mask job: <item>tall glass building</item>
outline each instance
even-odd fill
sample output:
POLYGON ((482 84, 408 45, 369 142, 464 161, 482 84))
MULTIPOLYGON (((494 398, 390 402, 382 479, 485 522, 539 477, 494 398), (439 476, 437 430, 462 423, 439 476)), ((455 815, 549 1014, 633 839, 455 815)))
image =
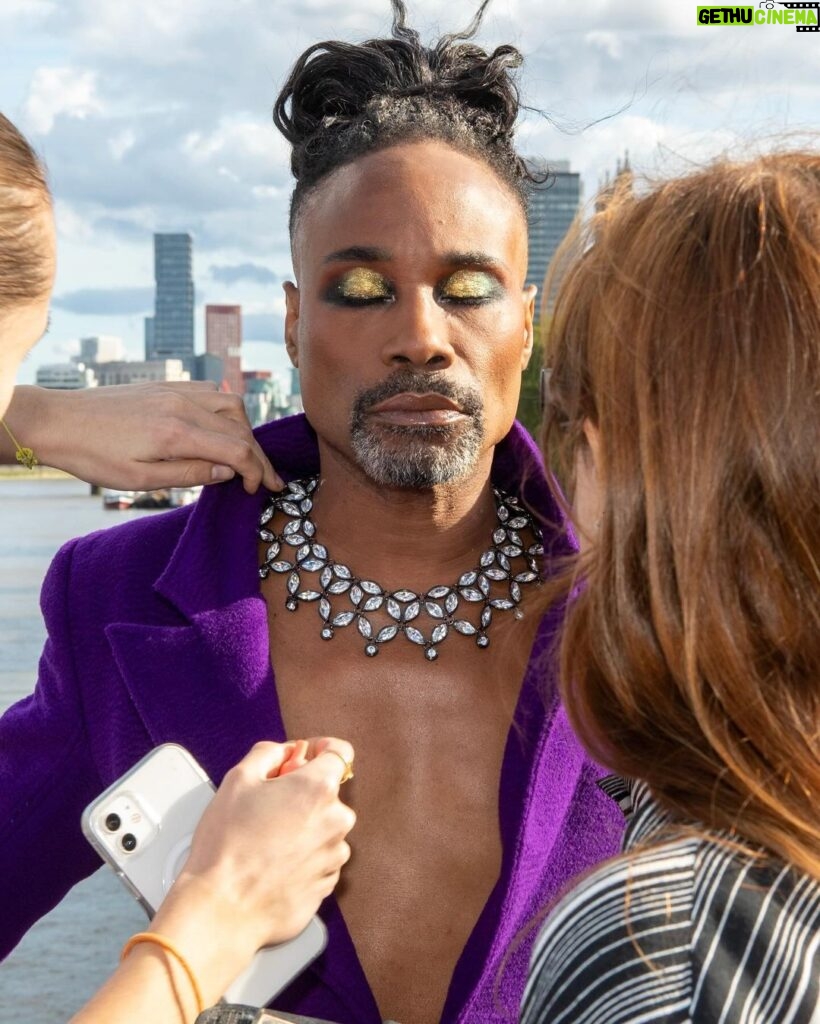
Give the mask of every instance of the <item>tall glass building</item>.
POLYGON ((194 289, 192 273, 192 237, 186 233, 156 233, 154 237, 155 291, 155 310, 152 329, 146 331, 146 360, 175 358, 183 360, 186 369, 191 369, 194 353, 194 289))
POLYGON ((528 214, 529 259, 526 283, 536 285, 539 291, 536 300, 536 323, 539 318, 542 293, 546 271, 558 247, 563 240, 581 205, 581 182, 579 173, 570 171, 569 161, 527 160, 529 167, 542 173, 546 170, 549 176, 543 184, 534 186, 530 199, 528 214))

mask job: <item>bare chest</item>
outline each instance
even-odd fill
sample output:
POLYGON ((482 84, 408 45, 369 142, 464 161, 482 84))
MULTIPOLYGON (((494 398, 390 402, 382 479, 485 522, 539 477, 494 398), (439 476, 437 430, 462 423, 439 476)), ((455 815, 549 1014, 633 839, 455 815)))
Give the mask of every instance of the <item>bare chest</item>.
POLYGON ((498 819, 498 787, 504 750, 535 628, 531 615, 515 625, 516 637, 496 649, 480 650, 459 636, 442 645, 438 661, 427 663, 421 651, 404 642, 387 645, 376 658, 364 657, 361 640, 351 629, 326 642, 319 637, 320 622, 308 607, 291 614, 283 609, 279 595, 268 593, 270 639, 277 691, 287 735, 292 738, 329 734, 351 740, 356 751, 355 777, 343 793, 358 814, 358 823, 351 837, 353 855, 336 896, 382 1015, 405 1023, 438 1021, 455 964, 497 879, 502 858, 498 819))

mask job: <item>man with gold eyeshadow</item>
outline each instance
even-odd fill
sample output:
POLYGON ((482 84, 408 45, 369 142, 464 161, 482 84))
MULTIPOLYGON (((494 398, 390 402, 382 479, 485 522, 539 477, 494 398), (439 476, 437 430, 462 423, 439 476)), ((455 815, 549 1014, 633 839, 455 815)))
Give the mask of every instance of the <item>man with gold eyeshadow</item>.
POLYGON ((294 190, 290 223, 295 282, 286 285, 286 348, 300 374, 305 416, 270 423, 256 436, 287 485, 283 493, 251 496, 233 482, 204 493, 197 505, 73 542, 56 559, 43 593, 50 635, 43 664, 40 711, 22 727, 42 782, 55 775, 57 750, 74 753, 41 821, 43 834, 60 819, 60 863, 21 884, 21 904, 3 915, 2 939, 12 941, 96 864, 78 829, 81 807, 155 744, 171 741, 187 746, 216 783, 256 740, 334 734, 351 741, 357 751, 355 776, 343 794, 359 815, 341 885, 320 910, 330 933, 326 952, 274 1002, 277 1010, 348 1024, 500 1023, 518 1013, 534 929, 526 927, 574 876, 616 852, 622 824, 620 810, 595 784, 602 774, 573 737, 546 666, 560 611, 546 609, 539 585, 552 560, 567 551, 536 446, 514 419, 522 372, 532 355, 534 290, 526 287, 528 171, 511 146, 518 101, 511 72, 521 57, 508 45, 488 54, 458 35, 424 48, 396 0, 393 36, 358 45, 323 42, 300 56, 277 101, 273 119, 293 147, 294 190))

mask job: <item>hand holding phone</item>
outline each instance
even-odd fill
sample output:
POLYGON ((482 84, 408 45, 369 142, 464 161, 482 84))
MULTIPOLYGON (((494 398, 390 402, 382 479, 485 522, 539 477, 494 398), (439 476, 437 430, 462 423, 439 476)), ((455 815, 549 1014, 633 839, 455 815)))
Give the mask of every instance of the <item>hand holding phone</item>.
POLYGON ((319 745, 334 744, 334 757, 319 757, 287 777, 275 777, 293 752, 294 744, 260 743, 226 776, 216 796, 206 775, 187 752, 172 743, 156 749, 85 810, 82 824, 87 837, 151 915, 161 906, 176 878, 179 882, 157 921, 172 907, 177 921, 187 899, 206 901, 215 925, 211 935, 195 939, 205 944, 220 935, 248 954, 240 959, 246 963, 255 949, 262 947, 249 967, 224 993, 232 1001, 264 1005, 322 952, 326 939, 325 927, 313 915, 322 898, 331 891, 350 852, 344 839, 356 816, 337 799, 342 757, 352 759, 352 749, 341 741, 320 741, 319 745))

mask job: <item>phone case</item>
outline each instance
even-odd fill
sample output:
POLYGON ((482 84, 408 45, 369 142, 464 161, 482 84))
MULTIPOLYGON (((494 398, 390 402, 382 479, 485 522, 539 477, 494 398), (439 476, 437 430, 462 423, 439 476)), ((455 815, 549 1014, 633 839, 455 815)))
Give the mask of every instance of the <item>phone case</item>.
MULTIPOLYGON (((156 748, 87 807, 82 816, 82 829, 88 840, 152 918, 187 858, 193 833, 201 816, 214 794, 214 788, 207 775, 191 755, 178 744, 166 744, 156 748)), ((260 950, 246 971, 232 983, 224 995, 229 1002, 263 1006, 278 994, 324 950, 327 940, 326 928, 318 917, 314 917, 303 932, 292 940, 260 950)))

